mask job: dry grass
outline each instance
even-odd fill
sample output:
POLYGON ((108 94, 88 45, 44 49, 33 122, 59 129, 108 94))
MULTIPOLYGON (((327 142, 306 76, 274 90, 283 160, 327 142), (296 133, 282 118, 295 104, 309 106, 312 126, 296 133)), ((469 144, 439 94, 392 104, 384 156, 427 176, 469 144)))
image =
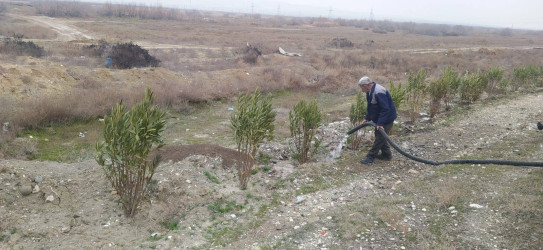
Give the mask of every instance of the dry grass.
POLYGON ((440 209, 445 209, 460 203, 462 197, 465 197, 466 190, 465 183, 457 182, 448 178, 447 180, 443 180, 435 184, 431 191, 432 196, 436 198, 436 206, 440 209))
POLYGON ((385 206, 377 208, 377 215, 383 220, 385 224, 395 230, 398 230, 399 232, 408 233, 409 231, 409 226, 404 223, 403 221, 405 217, 405 213, 403 210, 393 206, 385 206))
MULTIPOLYGON (((128 103, 141 93, 142 86, 152 86, 161 106, 185 108, 188 103, 235 97, 239 91, 251 91, 258 87, 266 92, 286 89, 297 90, 315 90, 350 95, 357 90, 354 84, 361 75, 369 75, 377 82, 385 85, 390 81, 406 83, 408 74, 424 68, 428 73, 428 80, 438 77, 444 67, 450 66, 459 73, 485 70, 491 67, 505 68, 505 77, 510 78, 514 67, 521 65, 543 65, 543 50, 523 49, 527 46, 541 47, 541 32, 534 32, 473 28, 456 26, 384 22, 370 22, 366 20, 329 20, 325 18, 291 18, 262 16, 252 17, 243 15, 207 12, 178 12, 176 18, 169 18, 172 12, 159 6, 106 5, 102 6, 73 3, 48 2, 38 5, 39 11, 64 9, 74 13, 83 6, 89 11, 80 18, 70 18, 70 24, 92 33, 95 39, 105 38, 109 43, 135 41, 149 50, 151 55, 161 60, 161 66, 170 71, 168 77, 153 79, 142 76, 146 71, 111 72, 107 74, 80 73, 72 67, 103 68, 106 59, 88 54, 83 48, 93 41, 63 43, 40 41, 47 54, 45 61, 0 57, 0 60, 24 65, 57 62, 68 68, 66 72, 77 81, 74 92, 51 97, 32 98, 21 105, 13 103, 7 105, 22 107, 17 124, 36 126, 41 122, 74 118, 84 119, 98 115, 120 100, 128 103), (244 62, 242 52, 248 42, 262 51, 263 55, 256 58, 254 65, 244 62), (102 16, 107 9, 131 13, 131 18, 120 18, 115 15, 102 16), (303 57, 288 57, 277 54, 278 46, 290 52, 301 53, 303 57), (340 38, 353 44, 338 47, 336 41, 340 38), (118 87, 124 81, 129 87, 118 87), (75 93, 83 88, 85 94, 75 93), (61 107, 64 102, 69 108, 61 107), (504 47, 520 47, 510 49, 504 47)), ((54 35, 55 31, 21 19, 3 15, 0 35, 16 28, 23 33, 39 34, 33 29, 40 29, 45 33, 54 35)), ((48 86, 43 81, 35 83, 35 75, 22 75, 19 81, 27 85, 48 86)), ((24 6, 17 10, 24 14, 34 11, 32 7, 24 6)), ((51 39, 53 35, 36 35, 51 39)))
POLYGON ((541 192, 543 189, 543 171, 537 169, 530 172, 521 178, 515 178, 510 182, 493 202, 492 207, 500 208, 500 212, 506 219, 502 223, 503 227, 498 230, 503 233, 507 239, 513 245, 526 249, 531 248, 536 244, 540 244, 541 236, 543 234, 542 227, 542 221, 543 209, 541 206, 543 199, 541 192))
POLYGON ((54 39, 57 34, 54 30, 48 29, 25 20, 19 18, 6 15, 0 15, 0 23, 3 23, 0 26, 0 36, 10 37, 15 34, 23 35, 25 38, 34 39, 54 39))
POLYGON ((37 140, 34 138, 15 138, 11 143, 4 145, 0 148, 3 155, 8 158, 23 159, 27 159, 27 157, 37 152, 37 140))

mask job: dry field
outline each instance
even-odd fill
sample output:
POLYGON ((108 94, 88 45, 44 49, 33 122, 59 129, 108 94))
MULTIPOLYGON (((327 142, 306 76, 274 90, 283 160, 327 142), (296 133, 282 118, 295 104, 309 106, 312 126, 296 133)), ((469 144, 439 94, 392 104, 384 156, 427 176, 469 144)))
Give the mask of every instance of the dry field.
MULTIPOLYGON (((512 69, 530 65, 543 66, 543 31, 533 31, 359 20, 304 19, 178 10, 169 20, 132 17, 105 17, 100 15, 105 6, 71 2, 76 8, 87 10, 81 17, 45 16, 36 13, 45 6, 34 2, 2 0, 0 4, 0 38, 23 34, 24 40, 45 48, 43 57, 17 56, 0 49, 0 122, 10 122, 0 141, 0 248, 13 249, 147 248, 238 249, 540 249, 543 244, 543 171, 539 168, 523 168, 508 166, 455 165, 434 167, 416 163, 396 153, 393 161, 364 166, 357 162, 365 155, 365 149, 355 151, 345 148, 339 160, 328 157, 350 126, 347 116, 357 90, 355 83, 363 74, 386 86, 391 82, 406 84, 409 74, 425 68, 429 80, 439 77, 446 65, 461 73, 500 67, 505 70, 504 77, 516 85, 512 69), (119 102, 130 105, 141 99, 147 86, 155 92, 158 104, 168 111, 168 125, 163 137, 169 146, 164 162, 157 171, 149 202, 143 204, 136 218, 124 218, 118 199, 94 158, 94 143, 101 139, 101 122, 95 121, 119 102), (262 145, 258 165, 247 190, 240 190, 231 161, 233 142, 228 125, 236 94, 257 88, 272 94, 277 115, 275 140, 262 145), (325 143, 310 163, 299 165, 290 158, 288 111, 301 99, 317 99, 325 118, 318 134, 325 143), (113 69, 105 67, 106 59, 84 49, 101 41, 112 43, 132 42, 146 49, 162 63, 155 68, 113 69), (251 59, 244 51, 248 43, 261 50, 262 55, 251 59), (278 53, 278 47, 301 56, 289 57, 278 53), (39 189, 28 195, 29 187, 39 189)), ((543 97, 540 83, 492 96, 484 94, 481 101, 467 105, 456 105, 449 111, 442 110, 431 122, 421 118, 411 125, 405 109, 401 110, 393 139, 410 152, 433 159, 490 158, 543 162, 543 133, 535 128, 535 123, 543 118, 543 97)))

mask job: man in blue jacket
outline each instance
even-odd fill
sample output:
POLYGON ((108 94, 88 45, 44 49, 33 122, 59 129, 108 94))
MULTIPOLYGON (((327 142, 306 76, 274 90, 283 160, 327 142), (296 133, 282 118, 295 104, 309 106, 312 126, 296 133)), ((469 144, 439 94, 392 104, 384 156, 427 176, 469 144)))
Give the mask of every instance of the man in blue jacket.
POLYGON ((385 87, 372 81, 369 77, 363 76, 358 82, 359 87, 366 93, 367 107, 367 113, 362 122, 372 121, 377 125, 375 129, 375 140, 372 147, 365 158, 360 162, 363 164, 368 164, 373 163, 375 158, 386 160, 391 160, 392 155, 390 147, 385 139, 378 130, 383 130, 388 134, 392 128, 394 120, 397 118, 397 112, 390 93, 385 87), (379 150, 382 153, 379 155, 379 150))

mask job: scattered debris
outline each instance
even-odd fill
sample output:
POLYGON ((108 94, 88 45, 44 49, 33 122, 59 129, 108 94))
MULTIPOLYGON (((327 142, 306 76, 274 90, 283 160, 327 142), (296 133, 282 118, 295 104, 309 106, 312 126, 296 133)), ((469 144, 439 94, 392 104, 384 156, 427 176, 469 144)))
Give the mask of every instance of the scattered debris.
POLYGON ((297 53, 293 53, 287 52, 283 49, 280 46, 279 49, 278 48, 280 54, 287 56, 302 56, 301 54, 297 53))
POLYGON ((4 122, 3 125, 3 129, 2 127, 3 133, 7 133, 8 131, 9 122, 4 122))
POLYGON ((48 202, 53 202, 55 200, 53 195, 49 195, 49 197, 48 195, 45 201, 48 202))
POLYGON ((469 207, 479 209, 484 207, 484 206, 477 204, 470 204, 469 207))

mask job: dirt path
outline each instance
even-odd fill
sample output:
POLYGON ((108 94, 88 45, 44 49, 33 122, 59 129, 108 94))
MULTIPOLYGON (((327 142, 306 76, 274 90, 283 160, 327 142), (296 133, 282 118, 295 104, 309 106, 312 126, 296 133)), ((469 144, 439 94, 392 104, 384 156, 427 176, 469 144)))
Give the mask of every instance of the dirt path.
POLYGON ((504 139, 525 134, 535 130, 537 121, 543 120, 543 95, 539 94, 532 95, 524 95, 512 100, 501 100, 496 104, 481 107, 474 106, 472 111, 463 118, 453 122, 449 126, 437 129, 428 133, 414 135, 403 142, 415 150, 419 150, 421 155, 438 160, 446 160, 472 154, 479 151, 483 151, 488 148, 504 139))
POLYGON ((58 33, 58 36, 56 40, 60 41, 64 41, 83 40, 93 39, 93 37, 86 32, 75 26, 69 24, 69 22, 61 19, 53 18, 46 16, 25 16, 13 14, 7 14, 20 19, 25 19, 39 24, 43 26, 49 27, 58 33))
MULTIPOLYGON (((86 31, 74 25, 70 24, 70 21, 64 19, 48 17, 49 16, 25 16, 14 14, 9 13, 10 16, 31 21, 36 23, 42 26, 49 27, 53 30, 58 33, 58 37, 54 41, 60 41, 64 42, 78 40, 76 41, 84 40, 99 39, 89 34, 88 31, 86 31)), ((219 51, 225 49, 225 47, 213 47, 205 46, 194 44, 195 45, 179 44, 167 44, 157 43, 146 41, 135 41, 135 43, 147 49, 182 49, 186 48, 195 49, 202 49, 215 50, 219 51)))

